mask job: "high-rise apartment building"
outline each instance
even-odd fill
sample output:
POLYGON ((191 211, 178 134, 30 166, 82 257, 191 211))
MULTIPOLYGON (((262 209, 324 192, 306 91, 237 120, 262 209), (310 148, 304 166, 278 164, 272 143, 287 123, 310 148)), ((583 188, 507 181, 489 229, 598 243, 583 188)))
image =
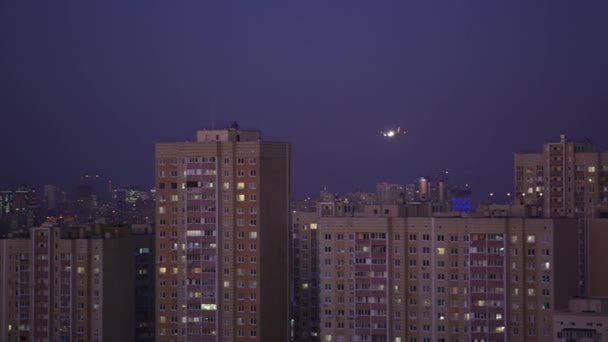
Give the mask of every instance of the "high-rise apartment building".
POLYGON ((608 216, 608 152, 597 152, 591 141, 584 141, 578 142, 569 140, 562 134, 559 142, 544 143, 542 153, 521 153, 515 154, 515 199, 526 207, 529 216, 546 217, 560 217, 579 218, 578 250, 579 278, 579 295, 586 295, 588 291, 588 242, 589 219, 608 216))
POLYGON ((289 337, 289 244, 290 147, 288 143, 263 141, 258 131, 244 131, 234 124, 227 130, 199 130, 195 141, 156 144, 156 216, 157 284, 156 291, 157 341, 286 341, 289 337))
POLYGON ((372 205, 356 216, 349 213, 340 216, 320 215, 316 233, 318 237, 320 332, 321 341, 388 341, 395 342, 418 341, 551 341, 553 337, 553 310, 567 307, 568 298, 577 294, 577 246, 571 242, 577 238, 577 223, 575 219, 533 219, 506 217, 403 217, 404 209, 396 205, 372 205))
POLYGON ((153 234, 150 226, 132 227, 64 226, 46 222, 42 226, 31 229, 29 235, 0 239, 0 332, 1 340, 9 342, 30 341, 151 341, 154 321, 150 314, 153 309, 153 296, 146 291, 153 291, 153 234))
POLYGON ((590 141, 577 142, 569 140, 562 134, 559 142, 551 142, 543 144, 542 153, 515 153, 515 195, 520 202, 530 208, 531 215, 541 217, 567 217, 590 218, 599 216, 601 212, 608 212, 608 151, 598 153, 590 141))

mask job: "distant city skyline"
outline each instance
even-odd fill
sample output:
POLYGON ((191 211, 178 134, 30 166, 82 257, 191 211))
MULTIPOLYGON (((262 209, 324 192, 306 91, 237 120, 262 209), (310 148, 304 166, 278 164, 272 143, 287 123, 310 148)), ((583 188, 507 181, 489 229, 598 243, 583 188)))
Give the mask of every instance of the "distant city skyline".
MULTIPOLYGON (((293 180, 292 186, 300 191, 292 193, 292 199, 297 200, 309 197, 315 198, 324 188, 333 193, 341 195, 356 191, 375 192, 377 183, 385 183, 405 185, 414 184, 417 178, 421 176, 429 178, 433 184, 441 176, 447 176, 449 187, 467 188, 472 190, 472 198, 475 205, 486 202, 503 203, 513 200, 514 189, 513 176, 507 177, 512 184, 505 184, 505 179, 495 179, 495 186, 490 186, 484 191, 478 188, 478 184, 490 183, 484 178, 493 178, 491 174, 469 180, 465 179, 452 169, 446 168, 423 172, 414 172, 413 176, 409 178, 393 179, 389 180, 385 179, 372 180, 368 183, 362 185, 359 179, 352 183, 350 189, 347 184, 324 182, 318 189, 304 189, 297 184, 297 180, 293 180)), ((111 194, 111 189, 116 189, 124 187, 136 187, 148 192, 154 189, 154 182, 146 183, 127 182, 118 183, 107 176, 98 172, 90 172, 79 175, 74 179, 61 182, 50 182, 43 179, 28 181, 12 181, 4 179, 0 179, 1 190, 15 189, 23 186, 33 188, 40 192, 45 185, 57 185, 73 199, 77 191, 78 186, 94 182, 98 182, 95 187, 95 194, 102 197, 111 194)), ((537 147, 513 152, 511 156, 511 163, 509 172, 513 172, 513 156, 518 153, 541 153, 543 142, 539 142, 537 147)), ((598 152, 608 150, 597 144, 594 139, 587 137, 577 139, 567 135, 568 140, 577 142, 590 141, 598 152)), ((559 135, 547 140, 553 142, 559 142, 559 135)), ((122 179, 125 175, 117 175, 114 179, 122 179)), ((194 137, 187 137, 182 140, 190 140, 194 137)))

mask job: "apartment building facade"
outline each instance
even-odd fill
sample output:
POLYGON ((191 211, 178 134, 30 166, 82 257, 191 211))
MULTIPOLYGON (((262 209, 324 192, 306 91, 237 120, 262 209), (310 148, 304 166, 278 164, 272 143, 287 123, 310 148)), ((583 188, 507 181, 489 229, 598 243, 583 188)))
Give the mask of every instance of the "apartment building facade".
POLYGON ((157 232, 156 341, 283 341, 289 339, 289 202, 290 180, 290 148, 288 143, 263 141, 259 131, 243 131, 234 123, 230 128, 221 130, 199 130, 195 141, 156 144, 156 212, 157 232))
POLYGON ((364 216, 320 216, 317 230, 319 257, 320 336, 322 341, 389 341, 393 342, 420 341, 551 341, 553 337, 552 315, 554 308, 567 308, 567 300, 577 293, 577 248, 570 242, 577 237, 576 220, 528 219, 521 218, 403 217, 398 206, 368 206, 364 216))
MULTIPOLYGON (((153 259, 151 255, 153 236, 151 228, 132 235, 129 227, 94 227, 88 226, 64 227, 51 223, 46 223, 39 227, 32 228, 29 236, 0 239, 0 272, 3 276, 0 282, 0 335, 7 341, 88 341, 149 340, 150 334, 137 327, 153 325, 154 321, 136 315, 136 307, 149 305, 148 310, 153 307, 148 298, 138 297, 138 288, 135 282, 138 272, 153 275, 153 259), (134 255, 141 248, 147 248, 146 254, 136 263, 134 255)), ((148 279, 147 286, 153 287, 153 279, 148 279)))
POLYGON ((523 204, 531 207, 531 215, 541 217, 566 217, 589 218, 596 217, 608 209, 608 151, 598 152, 590 141, 571 141, 562 133, 559 142, 549 142, 544 144, 541 153, 517 153, 514 158, 515 192, 516 198, 523 204))
POLYGON ((588 275, 589 263, 594 261, 588 258, 590 241, 588 240, 589 220, 600 217, 608 217, 608 151, 598 152, 590 141, 574 141, 567 139, 566 134, 561 134, 559 142, 549 142, 544 144, 541 153, 517 153, 514 158, 515 174, 515 197, 518 202, 526 207, 529 216, 550 218, 566 217, 579 219, 578 250, 578 265, 579 295, 585 295, 589 293, 588 275))

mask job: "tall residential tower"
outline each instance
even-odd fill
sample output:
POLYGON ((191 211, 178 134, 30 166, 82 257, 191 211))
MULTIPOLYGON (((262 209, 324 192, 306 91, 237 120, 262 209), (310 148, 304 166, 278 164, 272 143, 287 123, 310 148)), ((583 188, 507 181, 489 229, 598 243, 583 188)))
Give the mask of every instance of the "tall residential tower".
POLYGON ((597 152, 590 141, 577 142, 569 140, 562 134, 559 142, 544 143, 542 153, 517 153, 514 158, 515 172, 515 193, 520 202, 528 207, 532 216, 545 217, 563 217, 590 218, 599 216, 604 212, 608 212, 608 152, 597 152))
POLYGON ((290 147, 288 143, 263 141, 259 131, 242 131, 234 123, 230 128, 221 130, 198 130, 196 141, 156 144, 156 162, 157 284, 156 291, 157 341, 286 341, 289 337, 289 205, 290 183, 290 147))

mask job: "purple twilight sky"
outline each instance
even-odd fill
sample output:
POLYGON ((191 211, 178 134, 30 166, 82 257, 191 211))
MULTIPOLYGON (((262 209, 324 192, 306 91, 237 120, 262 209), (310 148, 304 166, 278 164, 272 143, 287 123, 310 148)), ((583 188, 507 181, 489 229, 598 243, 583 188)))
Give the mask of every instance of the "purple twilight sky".
POLYGON ((0 146, 1 150, 0 189, 23 183, 39 186, 46 183, 59 184, 72 193, 81 173, 98 173, 116 185, 133 184, 152 187, 154 142, 192 139, 199 127, 225 127, 234 119, 244 128, 259 128, 267 139, 290 141, 293 145, 293 192, 296 197, 316 194, 323 185, 342 193, 361 187, 372 191, 377 181, 409 183, 419 174, 432 175, 448 168, 453 183, 470 183, 479 201, 489 192, 504 193, 512 190, 513 152, 539 151, 543 142, 557 140, 563 131, 572 138, 590 138, 602 149, 608 149, 608 1, 114 1, 16 1, 0 1, 0 146), (409 132, 398 139, 384 140, 379 131, 398 125, 409 132))

